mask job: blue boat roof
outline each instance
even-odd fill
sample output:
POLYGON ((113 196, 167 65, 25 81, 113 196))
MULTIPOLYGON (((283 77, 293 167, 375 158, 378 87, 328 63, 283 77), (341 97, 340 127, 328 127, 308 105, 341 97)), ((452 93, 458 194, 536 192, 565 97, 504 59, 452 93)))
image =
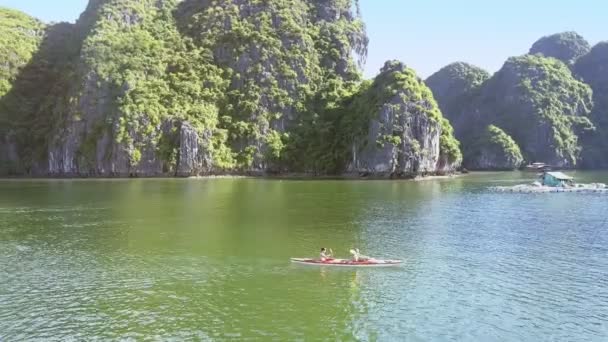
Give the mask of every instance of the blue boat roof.
POLYGON ((557 179, 562 180, 570 180, 574 179, 574 178, 565 174, 561 172, 547 172, 547 174, 557 179))

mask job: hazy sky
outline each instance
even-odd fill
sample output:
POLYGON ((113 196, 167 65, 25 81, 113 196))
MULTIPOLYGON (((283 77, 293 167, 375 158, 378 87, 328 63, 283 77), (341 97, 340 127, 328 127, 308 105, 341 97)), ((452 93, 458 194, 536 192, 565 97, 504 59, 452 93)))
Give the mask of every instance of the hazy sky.
MULTIPOLYGON (((443 66, 455 61, 470 62, 493 72, 500 68, 507 57, 526 53, 533 42, 544 35, 574 29, 594 44, 601 40, 608 40, 608 1, 604 0, 432 0, 360 0, 363 14, 370 39, 369 54, 365 76, 373 76, 387 59, 398 59, 417 70, 421 76, 426 77, 443 66)), ((0 0, 0 5, 20 9, 45 21, 73 21, 86 6, 87 0, 0 0)))

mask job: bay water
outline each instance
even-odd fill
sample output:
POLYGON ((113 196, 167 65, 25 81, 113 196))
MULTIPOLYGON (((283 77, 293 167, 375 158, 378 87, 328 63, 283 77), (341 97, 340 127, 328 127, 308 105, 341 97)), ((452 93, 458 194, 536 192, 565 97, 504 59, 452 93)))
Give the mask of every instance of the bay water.
MULTIPOLYGON (((455 178, 414 181, 227 179, 38 180, 0 180, 0 341, 131 340, 286 340, 441 341, 608 341, 608 195, 575 193, 541 194, 496 193, 487 188, 533 182, 533 173, 476 173, 455 178), (289 257, 317 257, 321 247, 332 248, 337 256, 348 257, 348 249, 358 247, 363 254, 406 261, 401 267, 377 269, 348 269, 291 265, 289 257)), ((608 182, 608 172, 572 172, 579 182, 608 182)))

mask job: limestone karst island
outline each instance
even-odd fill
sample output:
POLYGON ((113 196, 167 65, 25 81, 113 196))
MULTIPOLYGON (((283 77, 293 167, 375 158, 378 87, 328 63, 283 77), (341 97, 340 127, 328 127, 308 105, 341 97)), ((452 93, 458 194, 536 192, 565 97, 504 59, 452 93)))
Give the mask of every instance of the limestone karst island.
POLYGON ((0 174, 15 176, 184 176, 224 174, 276 174, 404 176, 453 173, 462 167, 472 170, 515 170, 526 162, 540 161, 562 168, 595 168, 608 166, 608 43, 592 46, 576 32, 559 33, 540 38, 526 55, 509 58, 495 75, 462 61, 447 65, 424 81, 401 61, 388 61, 373 79, 365 80, 360 69, 368 51, 368 37, 356 1, 111 1, 91 0, 76 23, 44 23, 19 11, 0 8, 0 174))

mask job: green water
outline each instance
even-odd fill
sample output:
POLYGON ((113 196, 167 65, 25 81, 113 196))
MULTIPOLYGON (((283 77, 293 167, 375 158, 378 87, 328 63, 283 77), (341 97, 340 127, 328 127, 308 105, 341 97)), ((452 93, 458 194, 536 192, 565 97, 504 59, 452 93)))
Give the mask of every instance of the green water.
MULTIPOLYGON (((412 181, 292 181, 247 179, 53 180, 0 180, 0 341, 41 340, 303 340, 526 341, 557 340, 604 341, 608 339, 608 194, 503 194, 486 190, 491 185, 513 185, 531 180, 532 175, 520 173, 488 173, 443 180, 412 181), (404 266, 393 269, 335 269, 291 265, 288 258, 315 256, 322 245, 344 256, 353 245, 374 256, 407 260, 404 266)), ((575 173, 579 181, 608 182, 608 173, 575 173)))

